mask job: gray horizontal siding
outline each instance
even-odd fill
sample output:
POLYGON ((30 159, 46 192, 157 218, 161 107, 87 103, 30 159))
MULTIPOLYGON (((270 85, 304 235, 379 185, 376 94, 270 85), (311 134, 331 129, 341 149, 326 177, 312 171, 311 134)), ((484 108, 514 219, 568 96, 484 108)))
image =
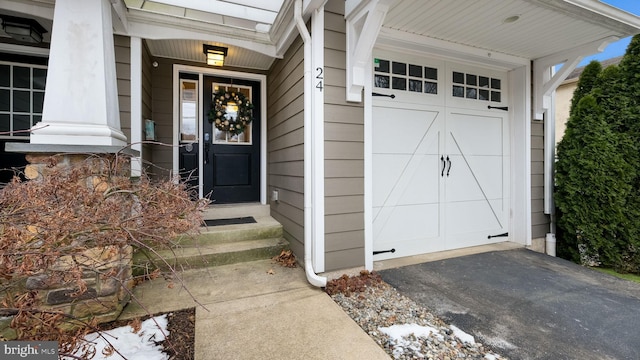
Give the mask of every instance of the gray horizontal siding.
MULTIPOLYGON (((152 115, 151 119, 155 122, 155 135, 158 142, 166 144, 172 144, 173 140, 173 75, 172 73, 173 63, 170 59, 162 58, 155 59, 159 65, 151 69, 151 103, 152 115)), ((149 171, 154 175, 160 177, 168 177, 173 167, 173 151, 171 147, 154 144, 150 146, 152 167, 149 171)))
POLYGON ((535 121, 531 123, 531 209, 532 239, 543 238, 549 231, 549 217, 544 212, 544 122, 535 121))
POLYGON ((362 104, 347 103, 345 99, 346 87, 346 26, 344 16, 344 1, 329 0, 325 8, 325 90, 324 95, 325 109, 325 250, 325 267, 327 271, 364 265, 364 116, 362 104))
POLYGON ((114 38, 114 46, 116 65, 116 75, 121 129, 128 141, 131 141, 131 90, 130 86, 131 82, 130 63, 130 38, 128 37, 116 35, 114 38))
POLYGON ((268 175, 267 184, 269 193, 274 190, 279 190, 279 202, 271 202, 271 215, 283 225, 285 238, 289 241, 292 250, 299 259, 303 259, 304 247, 304 135, 303 64, 303 44, 299 36, 287 51, 283 59, 276 60, 269 71, 267 78, 267 143, 268 175))

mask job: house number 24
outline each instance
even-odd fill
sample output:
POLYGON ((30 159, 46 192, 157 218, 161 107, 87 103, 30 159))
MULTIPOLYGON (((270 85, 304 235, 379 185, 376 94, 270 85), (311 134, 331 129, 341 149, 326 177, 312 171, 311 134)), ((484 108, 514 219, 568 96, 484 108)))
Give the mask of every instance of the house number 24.
POLYGON ((316 70, 317 74, 316 75, 316 79, 318 80, 315 87, 316 87, 321 93, 323 89, 323 68, 321 67, 317 67, 316 70))

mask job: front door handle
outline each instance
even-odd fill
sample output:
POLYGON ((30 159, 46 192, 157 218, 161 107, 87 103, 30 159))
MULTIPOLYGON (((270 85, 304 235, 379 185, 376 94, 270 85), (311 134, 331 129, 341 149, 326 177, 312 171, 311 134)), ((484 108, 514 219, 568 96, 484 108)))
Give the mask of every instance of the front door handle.
POLYGON ((447 176, 448 178, 449 176, 452 164, 451 160, 450 159, 448 155, 446 159, 448 163, 447 176))
POLYGON ((210 135, 209 133, 205 133, 204 136, 204 160, 204 164, 208 164, 209 160, 209 154, 211 139, 210 140, 210 135))

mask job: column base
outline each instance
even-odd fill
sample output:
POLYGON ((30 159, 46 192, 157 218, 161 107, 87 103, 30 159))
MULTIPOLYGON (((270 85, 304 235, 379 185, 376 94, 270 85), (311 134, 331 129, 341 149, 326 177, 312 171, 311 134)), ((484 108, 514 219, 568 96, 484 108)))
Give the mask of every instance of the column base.
POLYGON ((53 144, 76 145, 90 145, 127 146, 127 137, 119 130, 106 125, 90 124, 62 123, 49 123, 41 122, 34 126, 30 138, 31 144, 53 144))

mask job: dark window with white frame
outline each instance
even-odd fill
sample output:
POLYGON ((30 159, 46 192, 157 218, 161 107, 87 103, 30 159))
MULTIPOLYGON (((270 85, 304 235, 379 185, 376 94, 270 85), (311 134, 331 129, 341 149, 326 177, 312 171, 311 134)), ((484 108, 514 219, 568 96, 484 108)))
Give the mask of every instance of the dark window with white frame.
POLYGON ((455 70, 452 74, 452 96, 455 97, 483 101, 500 102, 502 101, 501 84, 501 80, 499 79, 468 73, 456 72, 455 70))
POLYGON ((374 61, 374 87, 384 89, 388 89, 400 91, 406 91, 414 93, 422 93, 436 95, 438 94, 438 69, 433 67, 417 64, 408 63, 376 58, 374 61))
POLYGON ((5 62, 0 61, 0 137, 10 137, 14 138, 19 137, 24 137, 28 138, 29 134, 28 130, 42 119, 42 114, 47 70, 46 66, 17 63, 5 62))

